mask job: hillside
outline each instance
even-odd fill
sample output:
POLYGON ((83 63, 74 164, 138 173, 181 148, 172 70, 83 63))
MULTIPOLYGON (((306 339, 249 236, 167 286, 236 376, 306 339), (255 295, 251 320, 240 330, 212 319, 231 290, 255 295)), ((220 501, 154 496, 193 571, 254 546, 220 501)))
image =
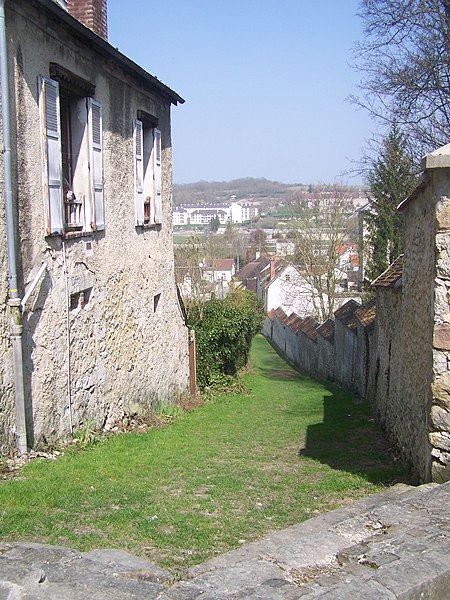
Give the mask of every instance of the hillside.
POLYGON ((263 200, 274 199, 281 201, 289 194, 301 190, 307 190, 309 186, 301 184, 285 184, 278 182, 268 180, 264 178, 243 178, 225 182, 211 182, 203 181, 187 184, 174 184, 173 189, 173 204, 176 206, 183 204, 221 203, 229 201, 231 196, 236 196, 238 200, 244 198, 263 200))

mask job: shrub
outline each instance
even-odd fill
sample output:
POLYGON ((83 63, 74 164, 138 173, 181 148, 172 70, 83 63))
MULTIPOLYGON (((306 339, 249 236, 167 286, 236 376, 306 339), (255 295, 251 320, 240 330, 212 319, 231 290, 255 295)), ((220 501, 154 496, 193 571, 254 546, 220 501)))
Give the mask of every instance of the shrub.
POLYGON ((221 300, 214 298, 204 303, 196 303, 187 307, 189 325, 196 331, 197 357, 197 383, 201 389, 215 384, 222 383, 224 378, 234 375, 247 364, 252 337, 261 329, 264 316, 262 304, 253 293, 245 290, 237 290, 230 293, 225 299, 221 300))

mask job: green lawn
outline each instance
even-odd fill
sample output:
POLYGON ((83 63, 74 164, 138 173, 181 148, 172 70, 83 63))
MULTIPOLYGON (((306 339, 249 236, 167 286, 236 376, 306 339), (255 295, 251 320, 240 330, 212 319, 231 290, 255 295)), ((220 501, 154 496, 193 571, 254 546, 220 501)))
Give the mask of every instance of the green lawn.
POLYGON ((226 395, 178 418, 171 426, 151 429, 144 433, 130 433, 113 436, 82 451, 69 450, 56 461, 33 460, 16 478, 0 482, 0 535, 3 540, 42 541, 86 550, 95 547, 115 547, 127 549, 177 571, 264 535, 271 530, 285 527, 379 490, 393 482, 406 480, 407 472, 388 455, 386 443, 364 405, 353 403, 350 394, 301 376, 280 359, 263 338, 258 336, 253 343, 251 372, 244 377, 250 391, 248 395, 226 395))

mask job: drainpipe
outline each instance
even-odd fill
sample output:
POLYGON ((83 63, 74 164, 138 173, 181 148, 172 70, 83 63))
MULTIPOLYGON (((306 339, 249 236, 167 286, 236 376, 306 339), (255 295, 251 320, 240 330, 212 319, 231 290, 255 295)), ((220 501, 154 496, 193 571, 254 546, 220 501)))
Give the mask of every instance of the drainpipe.
POLYGON ((22 348, 22 333, 23 329, 17 278, 16 239, 16 232, 14 226, 14 205, 12 189, 11 133, 10 128, 9 81, 6 33, 5 10, 5 0, 0 0, 0 70, 2 113, 3 137, 4 183, 6 219, 7 231, 7 244, 9 275, 9 294, 8 303, 11 320, 11 336, 13 351, 14 377, 16 412, 16 424, 17 448, 20 456, 27 453, 27 439, 22 348))

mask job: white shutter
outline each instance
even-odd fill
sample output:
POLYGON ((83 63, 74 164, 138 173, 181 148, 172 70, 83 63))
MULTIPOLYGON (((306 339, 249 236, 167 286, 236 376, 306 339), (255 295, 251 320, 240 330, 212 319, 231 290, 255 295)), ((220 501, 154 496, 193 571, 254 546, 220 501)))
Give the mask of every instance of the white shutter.
POLYGON ((88 112, 89 134, 91 192, 91 196, 94 213, 94 223, 92 223, 92 229, 101 230, 105 229, 104 208, 103 175, 102 142, 102 112, 101 105, 91 98, 88 98, 88 112))
POLYGON ((138 120, 134 120, 134 146, 135 168, 135 205, 136 225, 140 226, 144 225, 144 187, 143 174, 144 176, 143 167, 143 126, 142 122, 138 120))
POLYGON ((40 112, 42 168, 44 211, 46 235, 63 233, 64 226, 63 209, 63 196, 61 150, 60 114, 59 99, 59 87, 58 82, 47 78, 39 77, 39 96, 40 112))
POLYGON ((154 188, 155 210, 155 223, 160 224, 162 223, 162 204, 161 181, 161 131, 155 127, 154 132, 154 188))

